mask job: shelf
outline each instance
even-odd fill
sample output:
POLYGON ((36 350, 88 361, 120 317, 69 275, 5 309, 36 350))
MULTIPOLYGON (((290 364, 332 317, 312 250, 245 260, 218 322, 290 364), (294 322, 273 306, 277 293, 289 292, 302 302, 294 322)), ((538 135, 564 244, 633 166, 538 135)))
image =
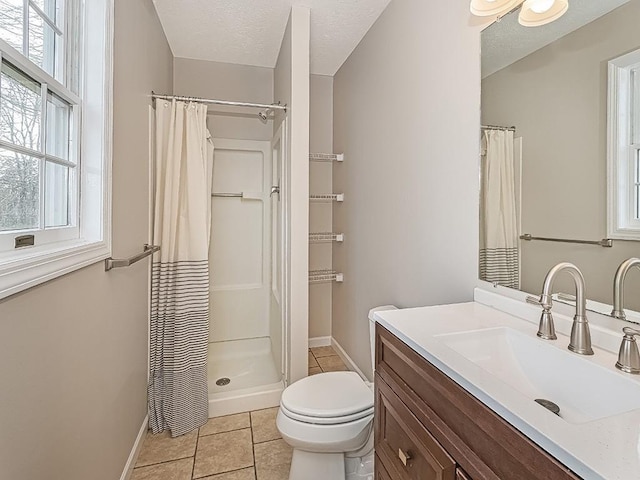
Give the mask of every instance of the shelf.
POLYGON ((313 162, 344 162, 344 154, 335 154, 313 153, 309 153, 309 160, 313 162))
POLYGON ((332 194, 314 195, 310 195, 310 200, 313 201, 332 201, 343 202, 344 200, 344 194, 340 193, 342 194, 332 194))
POLYGON ((340 233, 326 232, 321 232, 317 233, 309 233, 309 242, 313 243, 340 242, 344 242, 344 234, 340 233))
POLYGON ((343 282, 343 274, 337 272, 333 270, 314 270, 309 272, 309 283, 312 284, 334 282, 343 282))

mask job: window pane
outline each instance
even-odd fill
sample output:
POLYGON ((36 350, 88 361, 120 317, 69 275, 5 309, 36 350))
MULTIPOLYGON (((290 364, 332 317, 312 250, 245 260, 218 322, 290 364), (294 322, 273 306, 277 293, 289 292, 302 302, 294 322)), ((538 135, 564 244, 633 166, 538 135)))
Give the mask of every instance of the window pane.
POLYGON ((69 168, 46 161, 45 186, 45 227, 52 227, 65 226, 69 224, 69 214, 68 210, 69 202, 69 168))
POLYGON ((50 20, 60 27, 60 16, 60 2, 55 0, 33 0, 33 3, 41 9, 47 16, 50 20))
POLYGON ((36 228, 39 226, 39 160, 4 149, 0 149, 0 231, 36 228))
POLYGON ((36 150, 40 150, 41 93, 40 85, 6 63, 2 63, 0 71, 0 138, 11 143, 36 150))
POLYGON ((23 51, 23 0, 0 0, 0 38, 17 50, 21 52, 23 51))
POLYGON ((29 50, 28 55, 29 59, 48 73, 55 78, 60 78, 57 74, 57 50, 59 41, 58 36, 50 25, 46 23, 34 9, 30 7, 29 12, 29 50))
POLYGON ((46 148, 46 153, 66 160, 69 159, 70 122, 71 108, 69 104, 55 95, 50 93, 47 98, 47 114, 46 121, 47 125, 46 148))

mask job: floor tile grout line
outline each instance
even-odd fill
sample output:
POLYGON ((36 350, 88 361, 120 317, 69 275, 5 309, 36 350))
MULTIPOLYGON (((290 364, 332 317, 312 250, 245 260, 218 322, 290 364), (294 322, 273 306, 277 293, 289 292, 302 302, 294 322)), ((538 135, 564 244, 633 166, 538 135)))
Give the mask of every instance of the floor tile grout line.
POLYGON ((194 457, 194 455, 189 456, 181 457, 169 460, 165 460, 148 464, 142 465, 138 465, 134 466, 134 470, 137 469, 155 466, 174 462, 194 457))
POLYGON ((257 479, 257 472, 255 456, 255 447, 253 431, 253 421, 252 416, 250 411, 249 415, 251 434, 252 452, 253 462, 254 478, 257 479))
POLYGON ((277 437, 279 438, 275 438, 261 441, 257 442, 254 442, 253 445, 258 445, 266 443, 275 441, 280 440, 283 438, 281 437, 277 437))
POLYGON ((200 428, 198 428, 197 436, 196 440, 196 444, 195 449, 193 455, 193 460, 191 478, 193 479, 195 475, 195 463, 197 450, 200 436, 200 428))
POLYGON ((210 436, 224 433, 228 433, 241 430, 244 430, 251 427, 244 426, 243 427, 233 428, 226 430, 218 431, 202 435, 199 435, 199 438, 205 437, 209 437, 210 436))

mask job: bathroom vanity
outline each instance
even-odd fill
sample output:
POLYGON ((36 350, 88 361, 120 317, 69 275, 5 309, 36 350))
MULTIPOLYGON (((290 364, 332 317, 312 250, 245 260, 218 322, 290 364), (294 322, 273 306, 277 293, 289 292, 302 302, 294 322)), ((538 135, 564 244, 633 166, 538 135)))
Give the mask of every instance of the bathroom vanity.
POLYGON ((378 324, 376 335, 375 428, 376 474, 378 479, 432 479, 437 480, 460 479, 531 479, 566 480, 579 478, 556 460, 463 389, 383 327, 378 324))
POLYGON ((640 477, 638 443, 640 436, 640 382, 636 376, 618 372, 614 366, 617 357, 610 346, 623 337, 620 332, 591 322, 595 355, 581 356, 566 350, 571 318, 563 314, 556 314, 559 338, 553 342, 536 338, 537 310, 524 303, 483 292, 475 292, 488 304, 496 302, 503 311, 477 302, 376 313, 375 428, 376 480, 417 479, 496 479, 585 479, 628 480, 640 477), (534 401, 541 397, 557 402, 561 409, 559 417, 534 401), (505 312, 503 303, 520 308, 519 316, 505 312))

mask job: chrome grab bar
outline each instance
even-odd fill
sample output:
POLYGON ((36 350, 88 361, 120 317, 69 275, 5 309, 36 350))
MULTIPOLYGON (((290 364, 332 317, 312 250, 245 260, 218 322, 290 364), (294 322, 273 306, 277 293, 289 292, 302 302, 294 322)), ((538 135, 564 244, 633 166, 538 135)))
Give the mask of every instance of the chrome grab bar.
POLYGON ((145 244, 143 252, 140 253, 127 259, 115 259, 111 257, 106 259, 105 260, 105 272, 115 268, 127 267, 160 250, 160 246, 145 244))

